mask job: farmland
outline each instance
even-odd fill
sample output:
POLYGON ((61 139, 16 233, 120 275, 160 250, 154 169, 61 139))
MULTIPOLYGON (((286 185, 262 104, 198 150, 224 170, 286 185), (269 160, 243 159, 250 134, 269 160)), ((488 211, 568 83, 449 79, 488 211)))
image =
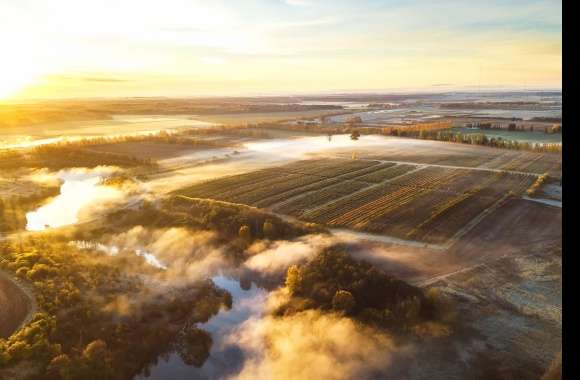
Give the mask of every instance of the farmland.
MULTIPOLYGON (((97 134, 99 126, 121 120, 99 119, 83 133, 42 145, 51 136, 32 136, 31 144, 0 152, 0 328, 0 379, 15 377, 40 342, 50 342, 29 370, 41 377, 64 357, 83 370, 88 348, 105 341, 113 369, 132 379, 236 377, 233 370, 254 354, 238 339, 248 326, 292 321, 304 315, 340 316, 340 320, 394 338, 393 359, 380 378, 509 378, 538 379, 561 348, 561 155, 391 135, 367 134, 361 125, 359 139, 352 138, 350 127, 303 124, 252 124, 253 113, 232 112, 225 116, 239 119, 248 125, 205 126, 192 119, 223 116, 217 113, 175 117, 175 125, 164 117, 120 115, 136 122, 110 134, 97 134), (413 316, 414 302, 383 303, 398 295, 390 289, 388 277, 377 276, 376 269, 417 289, 414 293, 439 308, 433 316, 413 316), (44 329, 52 325, 34 318, 34 309, 57 321, 55 333, 44 329), (269 308, 288 292, 294 292, 279 309, 269 308)), ((315 336, 315 350, 326 342, 300 327, 299 334, 315 336)), ((350 374, 335 379, 367 377, 350 374)), ((320 331, 328 330, 327 325, 313 325, 320 331)), ((265 355, 278 353, 264 346, 265 355)), ((349 346, 350 342, 338 342, 335 347, 349 346)), ((272 337, 266 334, 257 347, 272 337)))
MULTIPOLYGON (((495 169, 518 172, 538 174, 548 173, 553 176, 559 176, 561 172, 561 164, 562 158, 561 154, 551 153, 540 153, 512 150, 503 150, 479 146, 469 146, 437 142, 428 142, 419 140, 414 142, 411 150, 409 144, 395 144, 388 146, 382 147, 379 154, 376 149, 362 148, 356 151, 359 158, 370 159, 384 161, 403 162, 444 166, 457 166, 461 167, 495 169)), ((338 156, 349 157, 345 153, 338 156)))
POLYGON ((326 159, 304 160, 280 166, 205 182, 178 191, 178 193, 193 197, 208 198, 266 208, 277 213, 332 227, 345 228, 436 244, 444 244, 480 213, 511 195, 520 196, 536 179, 536 175, 509 171, 520 162, 513 158, 504 164, 507 169, 445 167, 425 164, 392 162, 369 159, 326 159))

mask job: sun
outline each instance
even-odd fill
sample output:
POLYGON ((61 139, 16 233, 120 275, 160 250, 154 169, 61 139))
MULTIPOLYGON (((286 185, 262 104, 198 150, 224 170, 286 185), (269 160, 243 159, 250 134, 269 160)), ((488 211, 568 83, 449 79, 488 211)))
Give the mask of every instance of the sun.
POLYGON ((12 62, 8 60, 4 62, 0 61, 0 100, 4 100, 13 97, 26 88, 36 83, 39 77, 39 71, 32 65, 20 62, 12 62))

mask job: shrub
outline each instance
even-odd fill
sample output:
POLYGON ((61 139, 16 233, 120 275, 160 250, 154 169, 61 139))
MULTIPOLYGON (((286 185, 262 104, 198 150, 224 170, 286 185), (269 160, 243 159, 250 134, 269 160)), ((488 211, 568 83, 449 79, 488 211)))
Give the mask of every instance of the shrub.
POLYGON ((251 239, 251 231, 249 227, 250 226, 244 225, 240 227, 238 234, 242 239, 249 240, 251 239))
POLYGON ((343 290, 338 290, 335 294, 332 301, 333 308, 336 310, 341 311, 348 313, 353 309, 356 304, 355 298, 349 291, 343 290))

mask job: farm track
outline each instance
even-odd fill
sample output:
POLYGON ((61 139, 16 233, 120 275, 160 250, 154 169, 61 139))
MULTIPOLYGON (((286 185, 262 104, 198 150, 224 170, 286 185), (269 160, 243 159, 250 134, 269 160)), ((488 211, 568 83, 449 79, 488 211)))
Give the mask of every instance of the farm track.
MULTIPOLYGON (((503 188, 497 185, 504 182, 507 175, 502 173, 497 173, 483 179, 482 183, 468 189, 467 191, 459 193, 453 198, 449 199, 446 203, 438 205, 432 212, 430 216, 408 233, 407 237, 418 239, 434 243, 442 240, 452 238, 444 233, 446 231, 455 231, 462 226, 465 226, 470 220, 478 215, 472 213, 482 212, 493 204, 495 200, 502 197, 502 195, 511 191, 519 196, 530 184, 530 177, 526 176, 518 176, 512 186, 503 188), (489 189, 498 189, 490 193, 489 189)), ((514 175, 509 178, 513 179, 514 175)))
POLYGON ((479 224, 482 220, 496 210, 510 197, 509 192, 499 199, 489 207, 485 208, 481 213, 474 218, 470 220, 467 224, 455 233, 445 244, 446 247, 449 248, 453 246, 457 242, 466 234, 479 224))
POLYGON ((383 163, 410 164, 409 165, 419 166, 436 167, 450 169, 460 169, 480 171, 494 172, 498 172, 502 173, 524 175, 529 175, 537 177, 543 173, 534 173, 515 170, 503 169, 497 168, 475 167, 471 167, 455 165, 449 165, 426 163, 422 163, 405 161, 385 160, 374 158, 357 158, 357 160, 361 160, 376 161, 383 163))
POLYGON ((0 269, 0 301, 5 301, 0 303, 0 321, 2 324, 0 327, 0 338, 7 338, 17 331, 31 320, 37 309, 37 305, 36 300, 32 291, 27 285, 23 284, 20 280, 5 272, 0 269), (6 315, 1 314, 6 313, 6 315))
POLYGON ((522 199, 547 205, 555 207, 562 208, 562 201, 552 200, 553 199, 536 198, 532 198, 527 196, 523 196, 522 199))

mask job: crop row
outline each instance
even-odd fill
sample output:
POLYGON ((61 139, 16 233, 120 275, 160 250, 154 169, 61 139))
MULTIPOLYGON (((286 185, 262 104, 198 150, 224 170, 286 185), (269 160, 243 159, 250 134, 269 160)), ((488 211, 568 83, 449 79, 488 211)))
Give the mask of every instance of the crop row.
POLYGON ((277 168, 281 171, 305 175, 314 175, 324 177, 333 177, 343 175, 355 171, 372 167, 378 165, 379 161, 357 160, 333 159, 322 159, 320 160, 314 160, 314 162, 309 162, 313 160, 298 161, 297 163, 293 163, 277 168))
POLYGON ((365 168, 354 172, 344 174, 341 178, 346 179, 353 179, 355 178, 360 180, 360 178, 368 174, 376 173, 385 169, 390 168, 396 165, 396 163, 392 163, 388 162, 389 163, 382 163, 365 168))
POLYGON ((420 224, 407 237, 418 239, 431 243, 442 243, 451 237, 463 226, 497 201, 503 196, 510 191, 520 195, 533 181, 535 177, 530 175, 526 175, 502 173, 496 173, 469 191, 459 195, 445 203, 438 206, 427 219, 420 224))
MULTIPOLYGON (((261 187, 267 189, 276 189, 278 183, 304 177, 311 178, 308 180, 301 180, 299 185, 305 185, 336 176, 342 173, 348 173, 362 168, 366 168, 378 164, 378 162, 372 161, 363 161, 320 159, 322 160, 308 160, 300 161, 279 167, 264 169, 248 173, 221 178, 194 185, 188 188, 181 190, 181 193, 189 196, 227 200, 237 193, 248 192, 253 191, 255 187, 261 187)), ((274 191, 271 195, 277 194, 274 191)))
POLYGON ((273 194, 277 194, 300 188, 321 181, 320 177, 316 176, 309 176, 292 174, 287 176, 281 175, 279 180, 274 180, 274 179, 254 184, 251 188, 242 190, 238 189, 232 189, 224 194, 228 199, 229 201, 253 205, 257 202, 273 194))
MULTIPOLYGON (((257 207, 270 207, 277 204, 296 197, 301 198, 300 195, 307 195, 312 192, 315 192, 345 181, 351 180, 360 182, 360 177, 372 171, 380 168, 384 165, 392 166, 395 164, 384 164, 376 165, 376 162, 371 162, 371 167, 356 168, 344 174, 331 177, 331 178, 324 177, 318 182, 288 191, 271 195, 255 203, 257 207)), ((349 187, 355 186, 361 188, 368 186, 368 183, 361 181, 365 183, 353 184, 349 187)))
MULTIPOLYGON (((416 191, 428 190, 427 183, 434 182, 443 183, 442 179, 454 171, 438 168, 425 168, 408 174, 404 177, 412 177, 412 183, 417 185, 412 187, 400 186, 394 186, 389 184, 373 186, 368 189, 356 193, 351 196, 344 199, 338 204, 327 205, 310 211, 304 214, 305 218, 321 223, 335 223, 340 222, 342 216, 356 210, 363 211, 362 207, 369 205, 368 208, 372 209, 374 200, 384 200, 388 197, 400 197, 412 189, 416 191)), ((448 180, 453 178, 449 176, 448 180)))
POLYGON ((399 164, 398 165, 386 167, 376 171, 357 178, 357 179, 361 181, 365 181, 375 183, 379 183, 384 181, 390 179, 397 177, 417 167, 413 165, 399 164))
POLYGON ((442 184, 432 191, 424 193, 406 207, 399 208, 369 223, 365 229, 372 232, 383 233, 404 238, 415 238, 415 232, 421 228, 428 228, 429 223, 454 205, 461 204, 477 194, 482 188, 496 182, 503 173, 461 169, 458 175, 442 184))
POLYGON ((342 225, 357 228, 363 228, 370 222, 376 219, 381 218, 393 210, 406 205, 425 193, 431 191, 435 188, 434 183, 441 185, 460 174, 460 170, 440 170, 440 173, 433 172, 424 177, 418 177, 414 179, 412 186, 403 186, 377 199, 355 209, 343 214, 336 218, 330 220, 329 224, 334 225, 342 225))
MULTIPOLYGON (((373 166, 381 166, 377 161, 362 161, 329 159, 300 161, 279 167, 265 169, 253 172, 216 179, 202 183, 180 190, 181 194, 193 197, 208 198, 255 205, 261 207, 267 207, 307 192, 317 191, 339 183, 343 181, 342 176, 354 177, 367 173, 373 166)), ((369 185, 365 181, 355 184, 350 184, 349 189, 354 186, 358 189, 369 185)))
MULTIPOLYGON (((438 203, 431 212, 429 216, 420 223, 414 228, 406 234, 407 238, 423 237, 429 234, 429 226, 442 218, 448 218, 453 221, 458 221, 462 225, 467 223, 470 219, 464 219, 466 216, 469 217, 469 213, 461 212, 465 209, 464 204, 468 202, 478 202, 483 206, 496 200, 490 197, 478 197, 486 199, 473 199, 480 193, 482 189, 491 186, 499 180, 504 175, 500 173, 495 173, 489 176, 481 183, 467 191, 458 194, 444 202, 438 203), (455 216, 449 216, 450 212, 460 209, 460 213, 463 218, 455 216)), ((456 225, 448 229, 448 233, 454 233, 459 226, 456 225)))
POLYGON ((300 197, 296 198, 284 203, 275 209, 278 212, 295 216, 300 216, 304 211, 327 203, 341 197, 351 194, 368 186, 366 183, 357 181, 346 180, 325 188, 315 191, 307 193, 300 197))
MULTIPOLYGON (((425 188, 434 188, 443 185, 439 181, 454 173, 465 173, 465 170, 459 169, 450 169, 431 166, 424 168, 394 179, 390 183, 397 186, 425 188)), ((453 174, 449 179, 455 178, 457 176, 453 174)))

